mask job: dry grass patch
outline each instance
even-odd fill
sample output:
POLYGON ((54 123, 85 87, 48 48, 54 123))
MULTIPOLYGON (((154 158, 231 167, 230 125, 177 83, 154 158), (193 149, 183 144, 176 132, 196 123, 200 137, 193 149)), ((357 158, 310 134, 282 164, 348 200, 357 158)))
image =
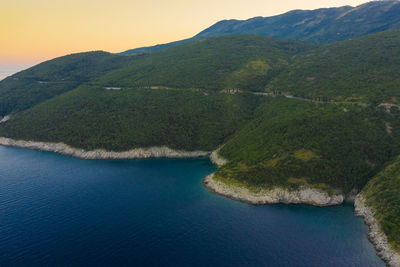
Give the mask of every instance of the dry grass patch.
POLYGON ((300 149, 295 152, 294 153, 295 158, 305 161, 307 161, 314 158, 317 158, 317 156, 313 151, 304 149, 300 149))

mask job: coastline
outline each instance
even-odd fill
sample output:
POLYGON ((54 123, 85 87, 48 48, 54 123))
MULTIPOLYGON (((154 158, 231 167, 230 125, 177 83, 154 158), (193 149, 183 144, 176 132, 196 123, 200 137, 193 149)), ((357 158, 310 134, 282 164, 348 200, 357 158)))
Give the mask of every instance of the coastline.
POLYGON ((339 205, 343 203, 344 199, 344 195, 334 195, 330 196, 325 192, 316 189, 308 188, 302 188, 298 190, 291 191, 281 188, 277 188, 269 190, 262 190, 259 192, 252 192, 246 188, 244 188, 229 186, 222 182, 214 179, 214 174, 210 174, 204 179, 203 183, 206 188, 212 192, 231 199, 254 205, 275 204, 306 204, 321 207, 339 205))
POLYGON ((369 228, 368 238, 374 246, 378 256, 385 261, 388 266, 393 267, 400 267, 400 254, 392 249, 388 242, 387 237, 383 231, 381 231, 379 223, 375 218, 373 209, 366 205, 364 196, 360 193, 356 198, 354 203, 355 211, 355 215, 363 218, 365 223, 369 228))
POLYGON ((88 151, 81 149, 74 148, 63 143, 55 143, 15 140, 10 138, 0 137, 0 145, 12 147, 24 148, 56 153, 83 159, 93 160, 98 159, 132 159, 155 158, 193 158, 209 156, 211 152, 203 151, 185 151, 172 149, 165 146, 144 148, 137 148, 126 151, 119 152, 109 151, 99 149, 88 151))
MULTIPOLYGON (((0 137, 0 145, 5 146, 23 148, 51 152, 87 160, 104 159, 132 159, 155 158, 186 158, 209 157, 212 163, 220 167, 229 161, 218 155, 219 148, 213 152, 201 151, 185 151, 172 149, 165 146, 144 148, 137 148, 121 152, 108 151, 99 149, 88 151, 74 148, 63 143, 55 143, 15 140, 10 138, 0 137)), ((335 195, 329 196, 327 193, 317 189, 307 188, 291 191, 279 188, 257 192, 252 192, 246 188, 229 186, 224 183, 214 179, 214 172, 203 179, 203 184, 210 192, 238 201, 253 205, 278 204, 304 204, 321 207, 341 205, 346 198, 342 195, 335 195)), ((365 205, 365 198, 359 193, 354 201, 355 215, 364 218, 364 222, 368 226, 370 230, 368 238, 375 248, 378 256, 390 267, 400 267, 400 254, 394 251, 390 246, 385 235, 380 229, 379 224, 374 217, 373 212, 369 207, 365 205)))

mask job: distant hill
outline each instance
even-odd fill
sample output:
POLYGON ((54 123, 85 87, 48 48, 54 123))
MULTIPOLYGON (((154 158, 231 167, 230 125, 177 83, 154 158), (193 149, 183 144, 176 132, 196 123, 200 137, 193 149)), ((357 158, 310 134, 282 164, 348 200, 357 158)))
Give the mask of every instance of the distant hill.
POLYGON ((355 7, 347 6, 336 8, 327 8, 312 10, 294 10, 281 15, 269 17, 257 17, 246 20, 226 20, 220 21, 191 38, 180 41, 159 45, 128 50, 122 53, 127 54, 149 52, 153 52, 201 39, 210 37, 221 36, 231 34, 253 34, 267 36, 282 39, 295 39, 308 41, 317 44, 324 44, 338 42, 373 33, 380 32, 391 29, 400 29, 400 1, 396 0, 391 0, 387 1, 374 1, 355 7))

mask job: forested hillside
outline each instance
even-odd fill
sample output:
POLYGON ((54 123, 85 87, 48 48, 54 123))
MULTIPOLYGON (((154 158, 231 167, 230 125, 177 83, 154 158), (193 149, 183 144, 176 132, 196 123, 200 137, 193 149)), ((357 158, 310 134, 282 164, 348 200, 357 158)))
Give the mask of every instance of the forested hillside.
POLYGON ((26 70, 0 81, 0 116, 2 116, 29 108, 45 100, 73 89, 80 85, 104 74, 109 71, 121 67, 135 57, 126 57, 98 51, 94 52, 81 53, 65 56, 44 62, 26 70))
POLYGON ((218 170, 216 177, 228 182, 239 182, 249 187, 258 188, 270 188, 276 186, 295 188, 301 185, 310 185, 328 190, 337 189, 346 193, 355 188, 359 190, 363 185, 381 169, 384 163, 390 160, 400 152, 400 123, 399 118, 373 108, 362 108, 350 105, 317 104, 279 97, 265 102, 258 108, 252 121, 235 133, 221 149, 220 154, 228 159, 229 163, 218 170))
POLYGON ((397 104, 400 100, 400 30, 394 30, 363 37, 331 45, 324 46, 297 56, 295 61, 282 73, 273 80, 267 87, 267 91, 288 92, 295 95, 308 98, 342 101, 352 101, 370 103, 377 103, 388 102, 397 104))
POLYGON ((14 75, 0 82, 0 117, 24 110, 48 99, 74 89, 83 84, 93 84, 105 87, 141 88, 162 88, 169 87, 219 90, 239 88, 247 90, 262 90, 265 84, 290 63, 291 56, 314 47, 306 42, 277 40, 268 37, 246 36, 227 36, 218 38, 213 38, 148 55, 126 56, 112 54, 104 52, 92 52, 75 54, 50 60, 14 75))
POLYGON ((375 212, 375 217, 379 222, 383 231, 386 235, 390 243, 394 249, 400 252, 400 157, 398 157, 381 172, 368 183, 363 190, 362 193, 366 199, 368 207, 372 207, 375 212))
POLYGON ((143 55, 140 60, 124 68, 111 72, 100 79, 99 83, 105 86, 138 87, 146 87, 155 86, 179 88, 195 88, 215 90, 232 89, 237 88, 257 91, 262 90, 265 84, 278 73, 290 64, 292 56, 299 53, 313 48, 313 46, 305 42, 290 40, 279 40, 268 37, 249 35, 232 35, 223 37, 211 38, 183 45, 148 55, 143 55))
POLYGON ((109 150, 122 151, 137 147, 159 146, 166 145, 172 148, 188 150, 213 150, 247 121, 251 118, 253 110, 261 99, 253 95, 236 95, 217 93, 205 94, 201 92, 186 90, 151 90, 147 89, 125 90, 107 90, 102 87, 95 87, 83 86, 79 88, 44 102, 32 108, 18 114, 10 121, 0 128, 0 136, 4 136, 27 140, 58 142, 63 142, 77 148, 91 149, 102 148, 109 150))

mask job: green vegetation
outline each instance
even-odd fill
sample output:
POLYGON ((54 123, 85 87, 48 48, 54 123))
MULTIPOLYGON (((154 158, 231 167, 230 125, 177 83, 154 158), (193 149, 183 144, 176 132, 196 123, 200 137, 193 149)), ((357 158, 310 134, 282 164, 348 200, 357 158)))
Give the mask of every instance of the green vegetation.
POLYGON ((259 106, 255 113, 254 119, 246 126, 237 131, 222 147, 220 154, 230 160, 228 164, 219 169, 216 178, 233 178, 250 186, 264 187, 268 188, 273 186, 296 187, 302 184, 308 184, 314 187, 332 188, 347 192, 354 188, 360 189, 364 184, 382 168, 383 164, 398 154, 400 147, 400 124, 398 118, 373 108, 362 108, 350 105, 345 106, 325 104, 315 104, 281 97, 273 98, 259 106), (390 124, 391 134, 386 128, 385 124, 390 124))
POLYGON ((121 87, 125 89, 156 88, 176 88, 215 91, 236 89, 240 91, 256 91, 285 92, 306 98, 352 102, 380 103, 384 101, 391 103, 399 103, 399 95, 400 79, 397 74, 400 61, 400 31, 390 31, 318 48, 304 42, 291 40, 278 40, 268 37, 245 35, 237 35, 206 39, 161 51, 157 53, 131 56, 114 55, 104 52, 93 52, 70 55, 45 62, 27 70, 19 73, 0 82, 0 117, 21 111, 85 84, 103 87, 121 87))
POLYGON ((362 192, 366 199, 367 205, 373 208, 375 212, 375 217, 379 222, 383 231, 388 238, 388 240, 394 249, 400 252, 400 157, 398 157, 392 164, 388 165, 385 169, 373 178, 364 188, 362 192))
POLYGON ((259 100, 257 96, 243 94, 237 95, 214 93, 205 94, 201 92, 185 90, 152 90, 148 89, 124 90, 106 90, 101 87, 93 87, 83 86, 79 88, 42 103, 17 115, 14 119, 4 124, 0 131, 0 136, 4 136, 28 140, 59 142, 63 142, 77 148, 91 149, 102 148, 109 150, 121 151, 137 147, 143 147, 167 145, 172 148, 188 150, 213 150, 249 119, 259 100))
POLYGON ((400 30, 393 30, 331 45, 321 47, 312 51, 309 51, 297 56, 295 62, 273 80, 267 87, 267 91, 282 92, 287 92, 301 97, 327 100, 363 102, 368 103, 381 103, 385 101, 392 103, 400 103, 400 78, 399 74, 400 58, 400 30))
POLYGON ((131 56, 115 55, 104 52, 93 52, 74 54, 47 61, 29 69, 16 74, 0 82, 0 117, 24 110, 53 97, 74 89, 83 84, 92 84, 105 87, 148 88, 153 86, 179 88, 190 88, 220 90, 238 88, 252 90, 262 90, 267 82, 289 64, 291 57, 295 54, 313 47, 305 42, 277 40, 268 37, 246 36, 228 36, 205 40, 153 54, 146 54, 131 56))
POLYGON ((136 87, 162 86, 176 88, 197 88, 215 90, 239 88, 245 90, 262 90, 267 82, 289 64, 291 57, 296 54, 314 47, 306 42, 290 40, 278 40, 268 37, 248 35, 232 35, 223 37, 206 39, 161 51, 157 53, 146 55, 142 55, 140 60, 124 68, 111 72, 100 79, 99 84, 107 86, 136 87))
POLYGON ((48 61, 18 73, 4 80, 0 81, 0 116, 27 109, 45 100, 73 89, 80 85, 104 74, 109 71, 126 64, 134 59, 134 57, 128 57, 110 54, 105 52, 98 51, 94 52, 81 53, 65 56, 48 61))

